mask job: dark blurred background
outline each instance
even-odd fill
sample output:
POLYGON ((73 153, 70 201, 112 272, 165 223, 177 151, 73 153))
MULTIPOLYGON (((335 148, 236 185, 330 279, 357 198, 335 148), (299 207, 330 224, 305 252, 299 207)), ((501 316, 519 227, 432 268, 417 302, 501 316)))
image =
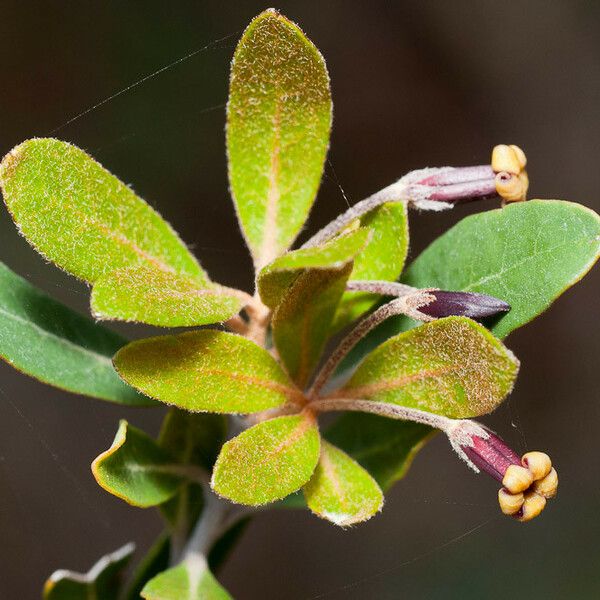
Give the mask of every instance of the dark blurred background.
MULTIPOLYGON (((350 531, 341 531, 303 512, 268 512, 255 519, 219 577, 238 599, 555 598, 600 598, 600 436, 598 303, 600 273, 598 269, 554 305, 551 311, 509 337, 508 344, 522 360, 521 376, 513 396, 487 422, 519 449, 549 450, 562 477, 560 494, 539 520, 523 526, 499 515, 495 482, 470 473, 439 436, 419 454, 408 476, 391 491, 382 515, 350 531)), ((306 232, 313 231, 347 207, 336 178, 352 204, 417 167, 486 163, 495 143, 518 143, 528 153, 531 197, 569 199, 599 210, 600 3, 568 0, 508 2, 476 1, 279 2, 278 8, 301 25, 325 55, 332 79, 335 113, 329 166, 306 232)), ((63 2, 0 0, 0 155, 28 137, 52 134, 84 147, 160 211, 191 245, 214 280, 252 289, 251 263, 238 231, 227 187, 224 151, 224 118, 229 62, 237 39, 250 19, 267 6, 256 2, 63 2), (228 35, 225 39, 64 126, 70 118, 174 60, 228 35)), ((50 389, 1 365, 0 375, 0 599, 37 599, 44 579, 57 567, 86 571, 99 556, 132 539, 144 550, 161 528, 156 512, 131 508, 96 487, 88 464, 111 443, 120 416, 153 433, 157 430, 162 411, 129 410, 50 389)), ((83 311, 88 310, 86 287, 46 264, 21 240, 4 209, 0 217, 0 259, 54 296, 83 311)), ((416 256, 435 236, 472 211, 492 207, 491 203, 440 214, 412 214, 412 257, 416 256)), ((146 335, 145 330, 127 327, 129 336, 146 335)))

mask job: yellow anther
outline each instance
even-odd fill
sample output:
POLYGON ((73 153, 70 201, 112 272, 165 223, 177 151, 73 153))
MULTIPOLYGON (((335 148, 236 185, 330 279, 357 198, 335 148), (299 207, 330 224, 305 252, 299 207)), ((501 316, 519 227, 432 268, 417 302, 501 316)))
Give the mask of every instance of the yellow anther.
POLYGON ((524 169, 527 163, 527 159, 525 154, 523 150, 519 147, 515 145, 508 146, 512 149, 519 163, 521 168, 520 170, 524 169))
POLYGON ((550 473, 552 466, 550 458, 547 454, 541 452, 533 451, 523 455, 522 460, 523 466, 529 469, 533 476, 534 480, 540 480, 546 477, 550 473))
POLYGON ((542 479, 535 482, 533 488, 535 492, 544 497, 549 499, 555 496, 557 492, 558 484, 558 478, 556 470, 553 467, 548 474, 542 479))
POLYGON ((527 468, 513 464, 508 467, 504 475, 502 482, 503 486, 510 492, 514 494, 527 490, 533 482, 533 475, 527 468))
POLYGON ((546 503, 546 499, 535 492, 530 492, 525 495, 525 499, 521 511, 520 516, 517 517, 520 522, 526 522, 531 520, 540 514, 544 510, 546 503))
POLYGON ((498 145, 493 148, 491 164, 492 168, 496 173, 504 171, 517 175, 522 171, 522 161, 525 157, 523 152, 518 148, 518 153, 513 147, 503 144, 502 145, 498 145))
POLYGON ((521 508, 524 501, 524 493, 513 494, 504 488, 501 488, 498 493, 498 500, 502 512, 507 515, 512 515, 518 512, 521 508))

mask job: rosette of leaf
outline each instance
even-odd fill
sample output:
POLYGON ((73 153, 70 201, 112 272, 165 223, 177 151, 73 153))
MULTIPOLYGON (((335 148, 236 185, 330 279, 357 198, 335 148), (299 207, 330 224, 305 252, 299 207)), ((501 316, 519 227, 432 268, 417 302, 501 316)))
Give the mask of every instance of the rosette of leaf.
MULTIPOLYGON (((77 147, 54 139, 33 139, 18 146, 1 162, 0 183, 4 200, 22 235, 47 259, 91 285, 91 310, 96 319, 116 319, 193 330, 131 342, 45 296, 5 267, 0 267, 0 355, 21 371, 69 391, 125 404, 170 405, 157 440, 122 420, 112 445, 93 462, 93 475, 103 488, 136 507, 159 507, 167 529, 138 567, 123 597, 157 599, 230 597, 211 574, 241 531, 246 516, 257 507, 285 499, 286 504, 306 505, 317 515, 344 528, 366 520, 381 510, 384 492, 404 475, 412 460, 436 428, 444 431, 464 456, 478 455, 477 464, 527 469, 532 465, 503 462, 500 441, 466 419, 492 412, 513 388, 519 362, 499 339, 537 316, 590 269, 600 252, 600 221, 594 212, 569 202, 534 200, 466 218, 430 246, 402 273, 409 245, 407 209, 438 210, 466 200, 500 195, 506 200, 522 200, 525 192, 524 152, 507 145, 519 168, 510 165, 430 169, 414 172, 352 207, 298 249, 290 250, 306 220, 318 189, 329 142, 332 110, 329 80, 323 57, 297 26, 271 9, 254 19, 242 36, 233 59, 227 117, 227 146, 230 185, 240 225, 257 270, 255 295, 215 284, 170 226, 135 193, 77 147), (319 427, 320 413, 347 411, 328 428, 319 427), (520 182, 519 195, 508 189, 512 177, 520 182), (456 438, 457 423, 471 436, 456 438), (468 317, 485 318, 489 329, 468 317)), ((103 596, 108 573, 122 565, 128 553, 113 553, 86 575, 59 573, 47 585, 47 598, 103 596)), ((518 501, 501 492, 506 513, 518 501)), ((528 482, 525 494, 534 494, 541 484, 528 482)))

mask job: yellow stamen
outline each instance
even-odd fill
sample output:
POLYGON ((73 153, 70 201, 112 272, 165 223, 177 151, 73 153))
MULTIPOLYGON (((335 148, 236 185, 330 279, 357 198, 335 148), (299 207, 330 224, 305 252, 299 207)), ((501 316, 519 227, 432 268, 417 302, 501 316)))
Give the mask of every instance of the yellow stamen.
POLYGON ((501 488, 498 493, 498 500, 502 512, 507 515, 512 515, 518 512, 521 508, 524 501, 524 493, 513 494, 504 488, 501 488))
POLYGON ((540 480, 546 477, 550 472, 552 468, 550 457, 544 453, 536 451, 525 453, 522 458, 522 462, 523 466, 529 469, 533 476, 534 480, 540 480))
POLYGON ((516 202, 525 200, 529 185, 529 180, 525 168, 527 161, 525 154, 521 148, 515 145, 502 145, 495 146, 492 152, 491 166, 496 174, 495 183, 497 193, 501 196, 504 202, 516 202))
POLYGON ((510 492, 514 494, 527 490, 533 482, 533 475, 527 468, 513 464, 508 467, 504 475, 502 482, 503 486, 510 492))
POLYGON ((557 492, 558 482, 558 478, 556 470, 553 467, 548 474, 544 478, 539 480, 534 483, 534 488, 535 492, 547 498, 551 498, 555 496, 557 492))
POLYGON ((522 508, 522 512, 521 516, 517 517, 520 522, 526 522, 531 520, 540 514, 544 510, 546 503, 546 499, 535 492, 530 492, 525 495, 525 499, 522 508))

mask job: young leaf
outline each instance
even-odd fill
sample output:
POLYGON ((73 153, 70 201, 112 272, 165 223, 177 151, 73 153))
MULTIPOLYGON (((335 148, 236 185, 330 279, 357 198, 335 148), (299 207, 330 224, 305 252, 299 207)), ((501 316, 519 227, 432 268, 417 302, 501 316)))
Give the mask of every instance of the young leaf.
POLYGON ((305 388, 320 357, 330 332, 330 326, 353 265, 349 262, 344 268, 335 270, 307 270, 293 284, 275 311, 272 320, 272 328, 273 340, 280 357, 292 378, 300 388, 305 388))
POLYGON ((204 559, 196 556, 190 556, 185 562, 158 575, 148 582, 141 592, 141 596, 146 600, 230 600, 233 599, 211 574, 204 559))
POLYGON ((320 441, 316 421, 308 415, 293 415, 280 417, 259 423, 226 443, 223 447, 214 468, 211 484, 216 493, 237 503, 248 505, 262 505, 283 498, 302 487, 310 478, 318 461, 320 441))
MULTIPOLYGON (((376 280, 395 281, 401 274, 406 258, 408 250, 408 226, 407 209, 405 203, 385 203, 362 217, 360 221, 360 226, 372 232, 372 238, 363 251, 356 256, 353 270, 350 276, 350 280, 376 280)), ((375 305, 382 298, 378 295, 362 292, 345 292, 337 312, 333 328, 336 332, 346 326, 375 305)))
POLYGON ((450 317, 428 323, 390 339, 365 358, 344 388, 336 394, 348 398, 363 398, 411 407, 453 418, 472 417, 492 412, 511 390, 518 371, 518 361, 511 352, 507 349, 482 326, 465 317, 450 317))
POLYGON ((175 335, 156 337, 136 341, 123 348, 114 356, 114 364, 120 376, 128 383, 149 396, 189 411, 227 413, 252 413, 274 408, 299 397, 300 393, 268 351, 238 335, 212 330, 201 330, 175 335))
POLYGON ((45 583, 43 593, 44 600, 114 600, 118 596, 121 572, 125 569, 135 549, 134 543, 129 543, 118 550, 101 558, 87 573, 83 574, 65 570, 56 570, 45 583))
POLYGON ((0 357, 18 370, 43 382, 68 391, 127 405, 155 405, 154 401, 141 395, 119 379, 112 365, 111 358, 117 350, 127 343, 125 339, 49 297, 0 263, 0 357))
POLYGON ((16 147, 4 158, 0 167, 0 182, 5 202, 20 231, 38 252, 68 272, 92 284, 102 275, 122 267, 143 265, 188 276, 203 284, 208 280, 200 266, 174 231, 159 215, 130 189, 79 148, 56 139, 31 139, 16 147))
POLYGON ((201 284, 195 279, 145 266, 139 266, 115 270, 100 277, 93 286, 91 298, 91 310, 97 319, 114 319, 139 322, 164 327, 175 327, 198 326, 225 321, 238 313, 243 304, 241 298, 225 288, 213 285, 201 284))
MULTIPOLYGON (((403 280, 416 287, 438 287, 446 290, 479 292, 502 299, 511 306, 511 310, 494 323, 490 330, 502 339, 515 329, 525 324, 547 309, 555 299, 584 276, 600 256, 600 217, 593 211, 578 204, 555 200, 533 200, 511 204, 503 208, 470 216, 464 219, 430 245, 409 268, 403 280)), ((400 327, 407 328, 405 322, 400 327)))
POLYGON ((177 472, 178 466, 175 459, 144 432, 128 424, 125 420, 121 420, 116 436, 110 448, 98 456, 92 463, 92 472, 98 484, 105 490, 132 505, 144 508, 161 504, 175 495, 185 478, 181 472, 177 472))
POLYGON ((146 583, 160 573, 169 568, 170 550, 170 537, 167 532, 163 532, 153 544, 146 554, 136 566, 134 570, 132 578, 127 587, 122 600, 140 600, 142 590, 146 583))
POLYGON ((272 9, 262 13, 251 22, 240 40, 232 64, 229 101, 227 111, 227 143, 230 183, 240 223, 256 265, 262 267, 288 248, 295 238, 307 217, 319 185, 328 146, 332 115, 332 109, 328 75, 323 58, 315 47, 295 24, 272 9))
POLYGON ((363 249, 372 235, 368 230, 360 229, 337 237, 323 245, 289 252, 278 258, 261 270, 258 276, 257 285, 262 301, 271 308, 276 308, 286 292, 303 271, 314 269, 340 269, 351 262, 363 249))
POLYGON ((346 527, 369 519, 381 509, 383 502, 383 493, 371 475, 344 452, 326 442, 322 442, 319 462, 310 480, 303 489, 306 502, 313 513, 342 527, 346 527))
POLYGON ((408 470, 415 455, 436 432, 429 427, 418 423, 406 421, 398 421, 375 415, 355 412, 348 412, 339 417, 325 433, 324 437, 333 444, 341 448, 366 469, 374 478, 385 492, 396 482, 403 478, 408 470))

